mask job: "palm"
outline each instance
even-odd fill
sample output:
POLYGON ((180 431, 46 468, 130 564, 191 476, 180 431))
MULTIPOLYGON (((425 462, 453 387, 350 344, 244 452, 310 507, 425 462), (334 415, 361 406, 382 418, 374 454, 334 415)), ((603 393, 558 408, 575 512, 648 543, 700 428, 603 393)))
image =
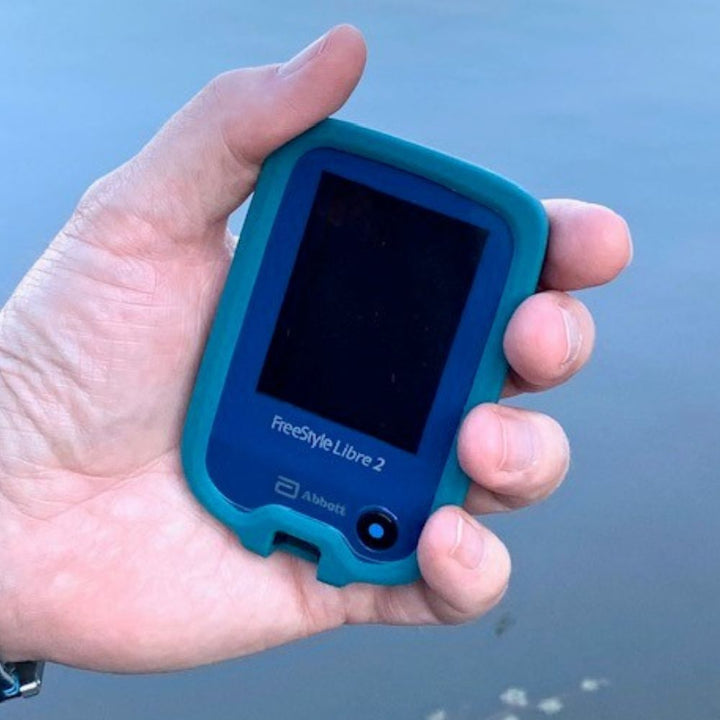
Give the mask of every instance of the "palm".
POLYGON ((57 609, 59 628, 70 637, 82 638, 82 653, 71 661, 96 666, 99 658, 112 657, 116 668, 173 667, 253 650, 339 623, 344 619, 340 593, 315 583, 311 568, 285 555, 265 562, 243 549, 235 536, 200 508, 186 487, 178 459, 182 418, 207 328, 230 255, 221 228, 205 238, 192 258, 160 229, 99 207, 79 214, 30 273, 4 313, 1 332, 6 346, 17 346, 20 337, 45 350, 33 363, 48 382, 38 442, 47 447, 46 457, 35 457, 35 467, 53 467, 53 481, 39 493, 36 486, 15 486, 12 499, 29 521, 40 523, 39 545, 53 552, 43 559, 43 574, 35 573, 37 594, 47 593, 46 606, 57 609), (125 246, 121 257, 107 251, 121 238, 137 237, 139 229, 143 245, 155 248, 155 258, 142 258, 141 247, 125 246), (237 628, 228 632, 228 617, 237 617, 237 628), (59 415, 69 399, 70 416, 59 415), (309 592, 325 597, 319 604, 309 592))

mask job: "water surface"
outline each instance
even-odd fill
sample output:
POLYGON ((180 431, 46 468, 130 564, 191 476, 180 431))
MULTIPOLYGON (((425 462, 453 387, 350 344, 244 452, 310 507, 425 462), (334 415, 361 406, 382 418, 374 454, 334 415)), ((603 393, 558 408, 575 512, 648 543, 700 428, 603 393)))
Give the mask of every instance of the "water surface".
MULTIPOLYGON (((442 710, 447 718, 483 719, 500 709, 499 695, 511 685, 526 690, 531 701, 569 691, 561 718, 716 718, 720 712, 720 611, 718 436, 720 389, 717 376, 720 335, 715 313, 720 305, 720 204, 717 200, 720 159, 720 50, 720 4, 711 0, 606 0, 580 3, 569 0, 364 0, 172 1, 105 3, 0 0, 0 299, 4 299, 67 215, 87 184, 132 154, 172 111, 213 75, 230 67, 282 60, 336 21, 353 21, 367 34, 371 55, 364 81, 340 116, 431 145, 510 175, 540 196, 577 196, 611 205, 626 215, 634 228, 635 266, 612 288, 581 293, 598 320, 598 351, 588 370, 564 388, 523 402, 551 413, 564 423, 575 447, 572 473, 565 487, 544 506, 490 521, 512 549, 516 569, 511 590, 499 609, 472 627, 432 629, 353 628, 217 667, 159 677, 125 678, 49 668, 45 693, 36 701, 3 706, 7 718, 193 718, 210 711, 214 720, 305 717, 321 720, 389 717, 412 720, 442 710), (583 678, 607 678, 612 683, 595 693, 576 691, 583 678)), ((534 717, 520 707, 518 717, 534 717)))

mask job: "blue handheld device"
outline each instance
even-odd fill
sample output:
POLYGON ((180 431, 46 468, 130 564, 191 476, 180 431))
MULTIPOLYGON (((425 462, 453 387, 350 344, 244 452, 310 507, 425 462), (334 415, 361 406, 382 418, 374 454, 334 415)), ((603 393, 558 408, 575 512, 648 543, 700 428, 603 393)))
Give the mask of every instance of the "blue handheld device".
POLYGON ((463 416, 477 403, 498 400, 507 369, 502 350, 503 333, 513 311, 536 288, 549 228, 542 205, 515 185, 495 174, 423 147, 341 121, 326 120, 281 148, 264 163, 201 365, 188 412, 182 446, 184 469, 193 492, 207 509, 236 532, 245 547, 265 556, 279 548, 318 562, 317 578, 338 586, 357 581, 385 584, 409 583, 418 576, 416 549, 422 527, 433 510, 444 504, 462 504, 469 484, 456 459, 455 440, 463 416))

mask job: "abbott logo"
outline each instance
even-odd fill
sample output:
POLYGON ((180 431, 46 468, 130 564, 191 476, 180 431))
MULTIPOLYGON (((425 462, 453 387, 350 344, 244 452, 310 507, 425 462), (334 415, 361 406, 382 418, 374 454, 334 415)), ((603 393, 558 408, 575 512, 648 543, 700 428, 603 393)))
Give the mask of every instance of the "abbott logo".
POLYGON ((293 480, 283 476, 278 476, 278 479, 275 484, 274 489, 276 493, 285 497, 292 499, 297 499, 300 489, 299 483, 293 480))

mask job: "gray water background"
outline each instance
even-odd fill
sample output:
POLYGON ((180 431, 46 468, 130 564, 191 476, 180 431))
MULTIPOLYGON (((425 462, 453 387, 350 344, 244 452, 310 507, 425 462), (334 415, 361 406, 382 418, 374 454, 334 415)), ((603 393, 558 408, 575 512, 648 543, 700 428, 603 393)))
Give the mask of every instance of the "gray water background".
POLYGON ((513 586, 499 609, 470 627, 430 629, 352 628, 214 667, 168 676, 118 677, 50 667, 43 697, 1 708, 7 718, 293 718, 422 718, 442 707, 450 718, 484 718, 499 709, 498 695, 509 685, 525 688, 534 699, 575 689, 583 676, 606 677, 612 684, 598 693, 570 696, 561 717, 671 720, 720 718, 720 571, 719 392, 720 224, 720 3, 714 0, 324 0, 57 2, 0 0, 0 300, 4 299, 62 223, 86 185, 136 151, 168 116, 214 74, 232 67, 283 60, 334 22, 352 21, 364 30, 371 50, 365 79, 340 116, 440 148, 509 175, 540 196, 576 196, 607 204, 625 214, 633 229, 636 252, 633 268, 611 287, 580 293, 595 314, 598 330, 597 353, 587 370, 562 389, 522 401, 560 418, 573 441, 574 463, 567 483, 546 505, 488 521, 504 537, 515 557, 513 586))

